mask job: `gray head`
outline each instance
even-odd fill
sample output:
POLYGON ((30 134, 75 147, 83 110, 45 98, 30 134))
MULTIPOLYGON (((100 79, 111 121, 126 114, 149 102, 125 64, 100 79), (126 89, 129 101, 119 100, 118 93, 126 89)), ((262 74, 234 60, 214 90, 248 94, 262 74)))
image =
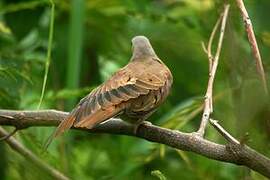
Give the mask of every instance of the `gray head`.
POLYGON ((133 53, 132 60, 140 58, 154 57, 158 57, 157 56, 152 47, 149 40, 144 36, 135 36, 132 40, 132 45, 133 53))

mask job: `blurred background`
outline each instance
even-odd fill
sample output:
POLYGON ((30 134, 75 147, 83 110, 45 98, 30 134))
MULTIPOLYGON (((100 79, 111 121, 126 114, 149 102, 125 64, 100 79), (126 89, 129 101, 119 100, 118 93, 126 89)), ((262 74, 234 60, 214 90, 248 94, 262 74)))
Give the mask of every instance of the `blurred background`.
MULTIPOLYGON (((33 110, 37 109, 40 99, 46 64, 50 62, 45 93, 40 109, 53 109, 70 111, 79 100, 121 67, 128 63, 131 56, 131 40, 133 36, 144 35, 148 37, 158 55, 171 70, 174 77, 174 84, 170 95, 167 100, 149 120, 156 125, 188 132, 196 131, 200 121, 204 94, 206 90, 208 75, 208 61, 200 42, 207 42, 213 27, 223 9, 223 0, 137 0, 54 0, 55 8, 53 13, 51 1, 37 0, 0 0, 0 109, 33 110), (54 20, 54 24, 50 23, 51 16, 54 20)), ((159 179, 158 174, 162 173, 167 179, 264 179, 260 175, 246 168, 209 159, 193 153, 178 150, 132 137, 103 134, 92 134, 71 130, 51 144, 47 153, 42 153, 42 146, 54 129, 50 127, 33 127, 18 132, 15 137, 44 161, 73 179, 159 179)), ((256 68, 246 36, 242 20, 234 1, 230 0, 231 5, 214 88, 214 116, 232 134, 239 139, 243 139, 249 134, 247 144, 265 155, 270 156, 270 112, 267 98, 264 93, 256 72, 256 68)), ((9 148, 4 142, 0 142, 0 179, 51 179, 50 175, 38 168, 22 156, 9 148)), ((270 30, 270 0, 244 0, 252 20, 267 76, 269 80, 270 30)), ((210 125, 205 136, 214 142, 227 143, 210 125)), ((9 132, 14 128, 5 127, 9 132)))

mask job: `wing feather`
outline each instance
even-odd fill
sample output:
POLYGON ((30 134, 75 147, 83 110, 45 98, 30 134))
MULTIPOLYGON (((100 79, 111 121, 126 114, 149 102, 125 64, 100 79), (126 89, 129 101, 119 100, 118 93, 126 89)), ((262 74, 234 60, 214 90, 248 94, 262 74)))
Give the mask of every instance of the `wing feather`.
MULTIPOLYGON (((151 66, 146 66, 142 63, 138 63, 134 61, 130 63, 119 71, 114 74, 110 79, 95 89, 88 95, 84 98, 79 103, 65 120, 60 124, 55 133, 54 137, 62 133, 73 125, 77 127, 84 127, 91 128, 97 124, 102 122, 120 113, 124 110, 125 106, 120 105, 130 100, 149 93, 154 90, 158 90, 165 85, 164 77, 160 77, 156 75, 158 71, 152 72, 145 69, 151 66)), ((147 106, 154 102, 145 102, 147 106)))

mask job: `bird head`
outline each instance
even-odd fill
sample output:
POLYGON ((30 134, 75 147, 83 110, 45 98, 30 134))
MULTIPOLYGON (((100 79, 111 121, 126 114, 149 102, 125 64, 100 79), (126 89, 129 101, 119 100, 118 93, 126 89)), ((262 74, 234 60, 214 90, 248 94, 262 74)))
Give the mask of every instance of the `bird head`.
POLYGON ((142 59, 150 57, 157 57, 157 56, 153 48, 152 47, 148 38, 144 36, 135 36, 132 40, 132 45, 133 55, 131 59, 132 60, 138 59, 142 59))

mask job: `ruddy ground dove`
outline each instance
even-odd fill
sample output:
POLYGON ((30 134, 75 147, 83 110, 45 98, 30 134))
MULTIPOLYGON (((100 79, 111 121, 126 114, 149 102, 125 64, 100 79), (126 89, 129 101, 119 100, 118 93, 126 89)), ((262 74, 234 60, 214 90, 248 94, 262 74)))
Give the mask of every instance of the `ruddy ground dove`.
POLYGON ((154 51, 148 39, 143 36, 137 36, 132 39, 132 46, 133 54, 129 63, 124 67, 118 71, 110 78, 91 92, 79 102, 77 106, 72 111, 65 120, 62 121, 48 142, 49 142, 54 138, 73 126, 75 127, 92 128, 98 124, 103 122, 112 117, 119 116, 123 119, 138 124, 149 117, 166 98, 168 95, 172 84, 173 78, 171 73, 167 66, 160 60, 154 51))

